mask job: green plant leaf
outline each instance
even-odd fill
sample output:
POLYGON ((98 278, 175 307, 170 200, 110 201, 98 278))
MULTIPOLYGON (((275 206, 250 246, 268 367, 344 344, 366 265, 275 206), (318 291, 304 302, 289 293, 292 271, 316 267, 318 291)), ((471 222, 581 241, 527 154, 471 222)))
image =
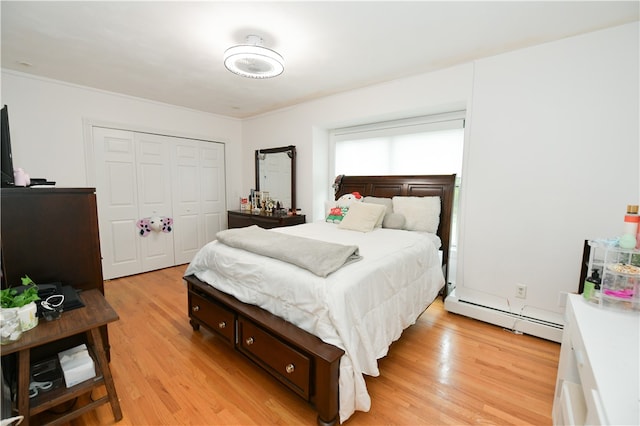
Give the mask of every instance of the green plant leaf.
POLYGON ((21 278, 22 285, 36 285, 34 281, 29 277, 26 274, 25 276, 21 278))
POLYGON ((0 290, 0 306, 3 308, 8 308, 21 307, 33 302, 40 300, 36 283, 27 276, 25 274, 25 277, 21 278, 22 284, 28 287, 23 292, 19 294, 15 288, 9 288, 0 290))

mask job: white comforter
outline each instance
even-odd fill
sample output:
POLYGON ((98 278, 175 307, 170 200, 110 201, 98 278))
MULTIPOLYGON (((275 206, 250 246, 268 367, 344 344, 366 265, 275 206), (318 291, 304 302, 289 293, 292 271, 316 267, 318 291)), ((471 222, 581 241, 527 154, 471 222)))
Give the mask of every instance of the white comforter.
POLYGON ((340 366, 340 421, 345 422, 355 410, 368 411, 371 403, 363 375, 379 376, 377 360, 386 355, 390 344, 399 338, 403 330, 414 323, 418 317, 435 298, 444 281, 438 250, 441 241, 433 234, 378 228, 369 233, 340 229, 337 225, 324 222, 316 222, 290 227, 277 228, 272 231, 344 244, 359 245, 362 260, 343 267, 325 278, 321 278, 306 270, 285 262, 261 256, 213 241, 198 251, 184 275, 195 274, 199 279, 244 302, 256 305, 317 336, 324 341, 345 350, 340 366))

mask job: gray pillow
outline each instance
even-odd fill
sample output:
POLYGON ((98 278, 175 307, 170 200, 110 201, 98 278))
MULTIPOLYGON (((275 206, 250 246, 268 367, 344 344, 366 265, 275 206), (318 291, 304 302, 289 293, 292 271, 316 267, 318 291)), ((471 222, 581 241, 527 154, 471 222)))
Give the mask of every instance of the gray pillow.
POLYGON ((382 228, 399 229, 403 229, 404 225, 405 225, 406 219, 404 215, 397 213, 387 213, 384 217, 382 224, 382 228))

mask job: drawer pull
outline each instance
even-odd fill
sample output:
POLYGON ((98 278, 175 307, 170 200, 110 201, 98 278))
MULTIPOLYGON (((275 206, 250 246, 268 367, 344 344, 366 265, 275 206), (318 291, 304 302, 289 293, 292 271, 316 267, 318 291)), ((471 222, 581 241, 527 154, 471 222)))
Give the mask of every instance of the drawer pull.
POLYGON ((226 323, 225 321, 220 321, 222 322, 219 322, 218 326, 221 330, 222 329, 226 328, 226 323))
POLYGON ((295 370, 295 368, 294 364, 288 364, 285 368, 285 369, 288 374, 292 374, 295 370))
POLYGON ((197 305, 196 305, 192 307, 192 311, 194 312, 198 312, 200 309, 201 308, 197 305))
POLYGON ((255 342, 254 341, 253 337, 250 337, 245 340, 245 341, 247 345, 251 345, 255 342))

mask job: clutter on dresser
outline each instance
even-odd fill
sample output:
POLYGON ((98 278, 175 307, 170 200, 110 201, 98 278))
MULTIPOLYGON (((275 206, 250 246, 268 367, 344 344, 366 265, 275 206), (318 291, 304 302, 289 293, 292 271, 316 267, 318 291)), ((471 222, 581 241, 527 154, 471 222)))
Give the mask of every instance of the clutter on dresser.
POLYGON ((240 198, 240 211, 245 212, 250 212, 257 215, 261 214, 264 215, 287 215, 287 210, 283 204, 278 200, 271 198, 269 191, 258 191, 254 189, 251 189, 249 196, 245 198, 243 197, 240 198))
POLYGON ((619 238, 610 240, 588 240, 590 249, 587 272, 587 278, 584 285, 583 297, 587 300, 604 308, 620 311, 635 312, 640 311, 640 250, 633 248, 625 248, 621 246, 619 238))
POLYGON ((640 312, 640 218, 637 204, 629 204, 624 215, 620 236, 608 239, 592 239, 587 241, 585 245, 585 259, 588 253, 588 261, 582 260, 586 266, 586 272, 583 268, 582 276, 584 280, 582 296, 588 301, 607 309, 630 312, 640 312))

